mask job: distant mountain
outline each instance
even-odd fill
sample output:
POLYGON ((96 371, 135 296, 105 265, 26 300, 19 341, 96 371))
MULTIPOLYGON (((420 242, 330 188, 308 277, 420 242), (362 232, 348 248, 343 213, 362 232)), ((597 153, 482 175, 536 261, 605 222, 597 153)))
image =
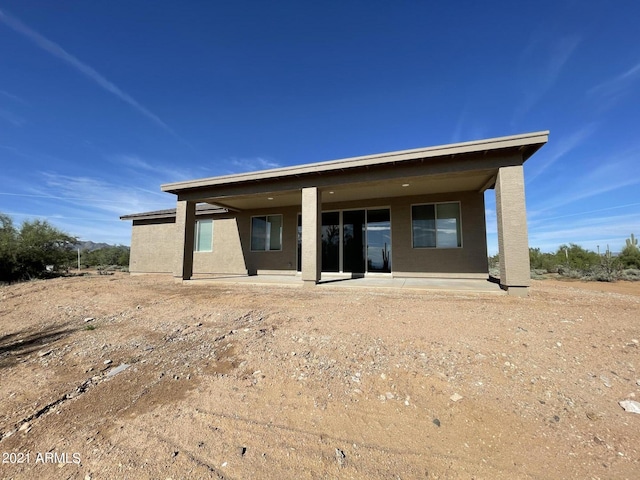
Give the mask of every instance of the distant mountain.
MULTIPOLYGON (((74 247, 76 249, 78 248, 82 251, 92 251, 108 247, 112 247, 116 246, 105 243, 97 243, 90 241, 86 241, 82 242, 78 242, 74 247)), ((125 247, 128 248, 130 247, 125 247)))

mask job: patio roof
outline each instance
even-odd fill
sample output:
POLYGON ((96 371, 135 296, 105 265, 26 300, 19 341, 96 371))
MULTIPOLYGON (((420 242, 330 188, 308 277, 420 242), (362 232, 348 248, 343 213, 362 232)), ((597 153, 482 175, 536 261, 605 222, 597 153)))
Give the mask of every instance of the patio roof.
POLYGON ((275 208, 301 204, 301 189, 311 185, 320 188, 323 203, 357 201, 369 198, 393 197, 461 191, 483 191, 494 186, 496 173, 501 166, 521 165, 548 141, 548 131, 536 132, 446 145, 391 152, 267 170, 163 184, 162 191, 177 194, 179 200, 204 202, 237 211, 260 208, 275 208))
POLYGON ((524 162, 547 142, 549 131, 539 131, 530 133, 429 147, 341 159, 251 172, 163 184, 161 187, 162 191, 174 193, 190 189, 235 183, 279 179, 286 177, 297 177, 310 174, 319 174, 356 168, 363 168, 382 165, 396 164, 413 160, 423 160, 474 154, 485 155, 492 151, 508 151, 521 153, 524 162))

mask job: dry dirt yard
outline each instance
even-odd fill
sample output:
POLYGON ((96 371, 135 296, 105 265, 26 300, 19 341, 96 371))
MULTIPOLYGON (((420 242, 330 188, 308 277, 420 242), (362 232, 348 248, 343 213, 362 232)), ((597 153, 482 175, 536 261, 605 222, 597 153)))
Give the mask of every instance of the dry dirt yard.
POLYGON ((75 277, 0 287, 0 477, 4 479, 254 479, 376 478, 387 479, 636 479, 640 477, 640 415, 624 411, 618 401, 640 399, 640 284, 586 284, 578 282, 535 281, 529 298, 462 293, 232 285, 178 285, 164 277, 132 277, 124 275, 75 277))

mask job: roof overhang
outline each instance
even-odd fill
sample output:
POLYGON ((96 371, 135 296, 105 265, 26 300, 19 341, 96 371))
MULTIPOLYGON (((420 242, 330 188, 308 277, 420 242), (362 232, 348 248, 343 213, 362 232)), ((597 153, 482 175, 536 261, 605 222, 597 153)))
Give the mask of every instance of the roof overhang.
MULTIPOLYGON (((119 220, 161 220, 175 218, 176 216, 176 208, 172 209, 168 209, 132 214, 121 216, 119 220)), ((196 205, 196 216, 221 214, 228 213, 228 209, 212 205, 196 205)))
MULTIPOLYGON (((322 204, 327 204, 368 199, 467 191, 483 192, 494 187, 496 175, 500 167, 521 165, 548 141, 549 131, 536 132, 453 144, 392 152, 237 174, 170 183, 162 185, 162 191, 176 194, 178 199, 210 204, 210 208, 223 208, 229 210, 243 210, 301 205, 301 189, 312 186, 320 188, 322 204)), ((164 218, 176 214, 174 210, 123 216, 125 220, 164 218)))
POLYGON ((492 152, 504 156, 510 154, 519 156, 523 163, 548 141, 549 131, 540 131, 531 133, 437 146, 407 150, 314 163, 252 172, 170 183, 161 186, 162 191, 177 194, 189 191, 246 183, 281 181, 287 179, 332 174, 356 169, 360 170, 375 167, 398 165, 415 161, 435 161, 441 159, 457 160, 462 158, 485 157, 492 152))

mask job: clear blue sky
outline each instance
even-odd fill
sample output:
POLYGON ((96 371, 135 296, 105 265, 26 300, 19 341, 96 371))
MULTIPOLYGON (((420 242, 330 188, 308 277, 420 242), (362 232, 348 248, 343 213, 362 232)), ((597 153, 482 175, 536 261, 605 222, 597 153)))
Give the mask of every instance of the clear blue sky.
MULTIPOLYGON (((530 244, 549 252, 562 243, 575 242, 595 250, 597 245, 619 250, 630 233, 640 234, 640 2, 635 0, 605 1, 347 1, 96 1, 0 0, 0 211, 11 215, 17 223, 39 217, 84 240, 129 244, 131 223, 118 220, 122 214, 174 207, 175 196, 160 192, 160 183, 550 129, 550 142, 525 164, 530 244)), ((489 254, 497 252, 494 194, 487 193, 489 254)))

